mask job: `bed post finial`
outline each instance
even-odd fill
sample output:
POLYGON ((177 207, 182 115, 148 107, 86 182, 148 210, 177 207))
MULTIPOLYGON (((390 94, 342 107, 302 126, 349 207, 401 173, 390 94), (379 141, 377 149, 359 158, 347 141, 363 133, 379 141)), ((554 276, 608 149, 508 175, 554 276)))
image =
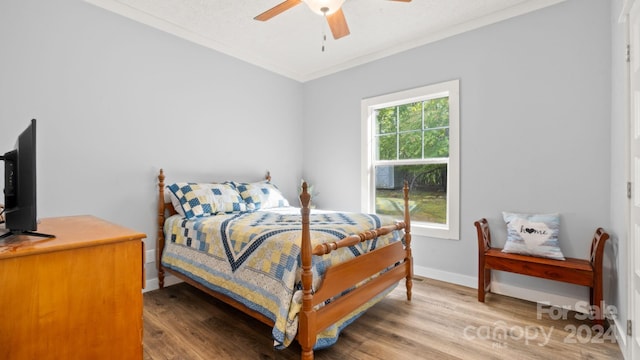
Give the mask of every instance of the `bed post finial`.
POLYGON ((266 182, 271 182, 271 177, 270 172, 271 171, 267 170, 265 178, 268 181, 266 182))
POLYGON ((309 208, 309 207, 311 200, 311 196, 308 192, 308 185, 306 181, 305 180, 302 184, 301 188, 300 199, 301 206, 304 208, 309 208))

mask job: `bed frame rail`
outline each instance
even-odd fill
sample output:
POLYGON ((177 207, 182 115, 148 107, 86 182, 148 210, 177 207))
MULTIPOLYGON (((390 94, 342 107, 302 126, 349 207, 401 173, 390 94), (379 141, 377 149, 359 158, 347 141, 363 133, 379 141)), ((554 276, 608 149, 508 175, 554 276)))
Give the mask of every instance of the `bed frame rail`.
POLYGON ((313 250, 312 254, 318 256, 326 255, 340 248, 352 246, 364 241, 374 239, 380 236, 386 235, 395 230, 400 230, 405 228, 405 222, 399 222, 394 225, 388 225, 374 230, 368 231, 358 234, 348 236, 338 241, 325 243, 317 245, 313 250))
POLYGON ((356 286, 356 285, 385 270, 397 263, 404 261, 406 255, 401 242, 396 242, 379 249, 379 251, 372 252, 370 256, 359 256, 348 262, 342 263, 328 268, 323 278, 322 284, 313 296, 312 307, 322 303, 339 294, 356 286))

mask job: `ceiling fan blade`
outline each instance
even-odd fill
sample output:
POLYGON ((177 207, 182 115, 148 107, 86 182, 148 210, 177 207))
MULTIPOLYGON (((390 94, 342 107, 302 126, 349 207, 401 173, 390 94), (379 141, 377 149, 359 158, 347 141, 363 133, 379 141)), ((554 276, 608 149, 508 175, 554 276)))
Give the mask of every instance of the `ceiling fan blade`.
POLYGON ((287 0, 283 2, 264 12, 253 18, 256 20, 263 21, 268 20, 277 15, 301 3, 301 0, 287 0))
POLYGON ((332 14, 326 17, 330 28, 332 32, 334 39, 338 39, 345 36, 349 35, 350 33, 346 20, 343 13, 341 8, 332 14))

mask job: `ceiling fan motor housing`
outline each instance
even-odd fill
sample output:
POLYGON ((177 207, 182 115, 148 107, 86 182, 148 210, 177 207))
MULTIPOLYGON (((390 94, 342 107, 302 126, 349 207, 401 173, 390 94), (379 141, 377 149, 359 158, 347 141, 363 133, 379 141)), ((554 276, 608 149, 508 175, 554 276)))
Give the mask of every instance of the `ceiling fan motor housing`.
POLYGON ((340 9, 345 0, 303 0, 311 10, 320 15, 329 15, 335 12, 340 9))

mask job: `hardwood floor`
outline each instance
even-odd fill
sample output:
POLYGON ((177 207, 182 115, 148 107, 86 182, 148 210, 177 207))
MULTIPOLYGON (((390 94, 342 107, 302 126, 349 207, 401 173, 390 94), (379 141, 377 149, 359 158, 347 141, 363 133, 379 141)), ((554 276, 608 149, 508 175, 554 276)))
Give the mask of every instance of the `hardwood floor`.
MULTIPOLYGON (((612 330, 597 333, 588 320, 575 320, 575 313, 569 312, 566 320, 556 319, 562 314, 547 307, 541 312, 534 303, 494 294, 488 294, 486 303, 478 303, 476 296, 476 290, 428 279, 415 278, 412 302, 407 302, 403 282, 381 302, 369 310, 341 333, 338 343, 327 349, 314 352, 316 360, 377 359, 393 360, 404 359, 549 359, 623 359, 612 330), (537 320, 537 312, 543 313, 541 319, 537 320)), ((167 359, 300 359, 298 343, 282 351, 272 349, 271 328, 186 284, 179 284, 164 289, 144 293, 144 360, 167 359)))

